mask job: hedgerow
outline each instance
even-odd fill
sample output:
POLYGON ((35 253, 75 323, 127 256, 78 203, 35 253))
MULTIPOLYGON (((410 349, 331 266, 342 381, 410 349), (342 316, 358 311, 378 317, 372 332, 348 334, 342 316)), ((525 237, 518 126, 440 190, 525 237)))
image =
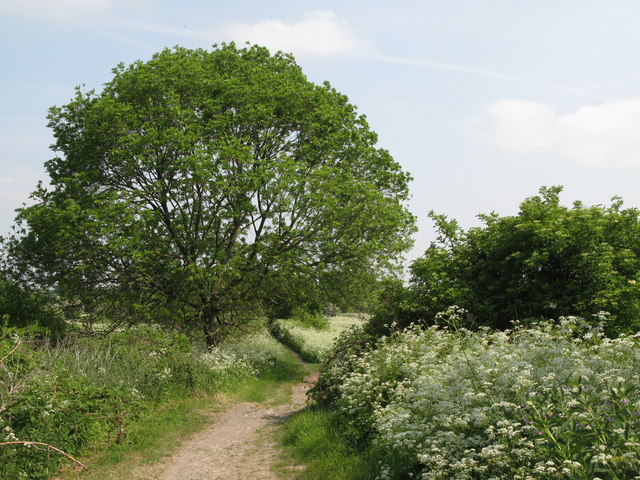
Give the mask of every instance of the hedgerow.
POLYGON ((429 216, 435 222, 438 236, 424 254, 410 265, 410 279, 408 287, 399 282, 387 284, 382 295, 382 301, 374 316, 373 326, 381 333, 389 333, 384 326, 395 323, 404 328, 411 323, 426 322, 431 324, 436 314, 451 305, 459 305, 467 311, 467 326, 480 325, 503 329, 509 328, 513 320, 528 321, 579 315, 588 319, 594 312, 607 311, 611 314, 606 326, 608 336, 640 331, 640 211, 636 208, 624 208, 621 198, 613 198, 610 206, 597 205, 588 207, 577 201, 569 208, 560 204, 561 187, 543 188, 538 195, 523 201, 516 216, 500 216, 494 213, 479 216, 481 226, 463 230, 456 221, 431 212, 429 216))

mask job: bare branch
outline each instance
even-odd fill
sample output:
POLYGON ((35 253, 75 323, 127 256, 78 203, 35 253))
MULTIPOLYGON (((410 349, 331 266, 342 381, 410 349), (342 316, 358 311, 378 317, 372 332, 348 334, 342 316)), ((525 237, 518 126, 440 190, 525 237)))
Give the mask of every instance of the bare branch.
POLYGON ((16 344, 12 350, 0 360, 0 365, 2 365, 6 359, 8 359, 19 347, 22 343, 19 339, 16 343, 16 344))
POLYGON ((59 453, 83 468, 87 468, 84 464, 74 458, 63 451, 49 444, 40 442, 22 441, 12 441, 10 442, 0 442, 0 446, 17 445, 23 445, 27 446, 32 445, 39 446, 43 446, 56 452, 59 453))

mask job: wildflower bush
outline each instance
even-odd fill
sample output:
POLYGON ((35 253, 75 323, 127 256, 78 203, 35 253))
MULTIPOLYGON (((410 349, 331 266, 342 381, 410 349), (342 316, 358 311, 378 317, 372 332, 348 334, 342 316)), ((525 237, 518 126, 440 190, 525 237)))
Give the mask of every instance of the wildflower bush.
POLYGON ((337 338, 346 330, 363 322, 362 318, 357 315, 345 315, 328 318, 322 317, 323 321, 301 321, 296 317, 285 320, 276 320, 271 323, 269 328, 272 334, 280 341, 298 353, 306 361, 315 363, 323 361, 331 351, 337 338))
MULTIPOLYGON (((324 366, 321 383, 314 393, 315 398, 331 405, 340 417, 351 440, 375 451, 380 461, 378 479, 584 479, 639 479, 640 466, 640 352, 638 336, 611 339, 604 337, 598 321, 564 318, 555 327, 550 324, 504 331, 428 328, 411 327, 367 346, 358 340, 358 331, 341 341, 343 351, 324 366)), ((460 319, 465 313, 459 310, 449 310, 450 319, 460 319)))
MULTIPOLYGON (((223 390, 228 386, 278 368, 285 360, 286 350, 265 332, 233 340, 205 354, 196 353, 187 337, 178 333, 167 333, 157 328, 143 326, 101 338, 75 338, 69 336, 59 344, 52 346, 39 340, 28 330, 5 327, 0 337, 0 443, 17 442, 43 442, 74 456, 81 454, 89 448, 102 448, 107 445, 126 441, 127 426, 145 412, 168 400, 223 390)), ((53 475, 65 458, 44 447, 16 443, 0 446, 0 478, 46 479, 53 475)))

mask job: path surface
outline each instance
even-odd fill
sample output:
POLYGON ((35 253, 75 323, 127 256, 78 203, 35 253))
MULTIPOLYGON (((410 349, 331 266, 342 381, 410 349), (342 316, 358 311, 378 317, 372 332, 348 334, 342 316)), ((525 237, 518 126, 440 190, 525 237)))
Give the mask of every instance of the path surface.
POLYGON ((281 480, 271 471, 278 456, 276 443, 273 439, 274 430, 278 422, 304 407, 306 400, 306 392, 317 379, 317 373, 311 375, 302 383, 294 385, 290 401, 284 405, 272 406, 255 403, 244 403, 236 404, 216 416, 216 421, 204 431, 186 440, 179 450, 154 472, 152 480, 281 480))

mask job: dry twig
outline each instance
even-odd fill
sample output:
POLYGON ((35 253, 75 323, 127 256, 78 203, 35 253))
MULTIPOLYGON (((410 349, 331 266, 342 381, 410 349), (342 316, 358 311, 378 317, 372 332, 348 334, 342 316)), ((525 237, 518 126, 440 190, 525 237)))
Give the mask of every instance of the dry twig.
POLYGON ((63 451, 49 444, 44 443, 40 442, 22 441, 12 441, 8 442, 0 442, 0 446, 13 445, 22 445, 29 446, 27 445, 43 446, 48 448, 56 452, 61 454, 70 460, 77 464, 83 468, 87 468, 84 464, 80 462, 63 451))
POLYGON ((17 349, 21 344, 22 342, 19 340, 18 340, 12 350, 7 353, 9 354, 5 355, 1 360, 0 358, 0 365, 4 363, 4 361, 10 357, 17 349))

